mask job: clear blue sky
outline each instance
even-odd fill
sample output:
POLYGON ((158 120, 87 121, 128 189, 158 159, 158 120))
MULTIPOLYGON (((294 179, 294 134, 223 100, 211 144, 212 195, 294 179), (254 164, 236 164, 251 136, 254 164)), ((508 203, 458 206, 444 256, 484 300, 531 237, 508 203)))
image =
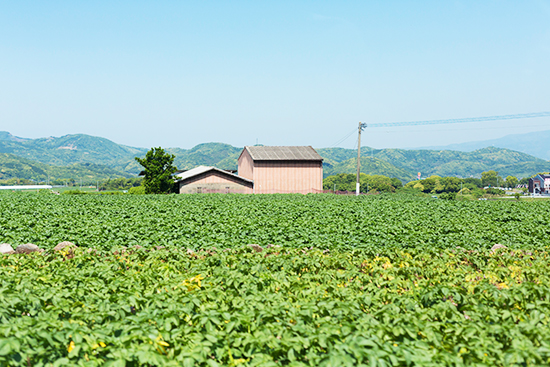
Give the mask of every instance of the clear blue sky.
MULTIPOLYGON (((261 143, 267 145, 310 145, 327 148, 354 129, 359 121, 376 123, 454 118, 550 111, 550 0, 500 1, 110 1, 17 1, 0 1, 0 130, 31 138, 83 133, 105 137, 119 143, 144 147, 156 146, 189 148, 200 143, 217 141, 239 146, 261 143)), ((362 143, 380 148, 437 145, 500 137, 507 134, 550 129, 550 118, 530 120, 377 130, 370 129, 362 143)), ((354 148, 354 135, 339 146, 354 148)))

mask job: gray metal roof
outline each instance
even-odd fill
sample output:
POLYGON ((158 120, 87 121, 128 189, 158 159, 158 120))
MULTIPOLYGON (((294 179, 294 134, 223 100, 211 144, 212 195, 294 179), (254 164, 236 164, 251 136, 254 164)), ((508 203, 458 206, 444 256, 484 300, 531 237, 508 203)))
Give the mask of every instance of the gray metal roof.
POLYGON ((253 160, 266 161, 280 160, 289 161, 296 160, 305 161, 321 161, 324 159, 310 146, 245 146, 245 148, 251 156, 253 160))
POLYGON ((214 167, 210 166, 200 166, 190 170, 176 174, 174 177, 177 181, 181 181, 210 171, 216 171, 228 176, 237 178, 241 180, 249 182, 253 182, 253 181, 237 175, 233 173, 214 167))

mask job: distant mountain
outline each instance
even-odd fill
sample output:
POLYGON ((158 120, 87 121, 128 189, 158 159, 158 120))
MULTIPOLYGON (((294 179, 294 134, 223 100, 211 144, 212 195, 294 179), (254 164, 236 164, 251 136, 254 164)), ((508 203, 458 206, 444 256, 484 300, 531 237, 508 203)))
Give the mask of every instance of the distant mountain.
POLYGON ((23 141, 28 140, 30 139, 21 138, 14 136, 8 132, 2 131, 0 131, 0 140, 17 141, 23 141))
POLYGON ((445 150, 440 151, 434 150, 419 150, 387 149, 375 152, 373 156, 402 168, 415 172, 420 172, 424 176, 434 175, 445 176, 459 176, 463 177, 478 176, 484 171, 495 170, 504 176, 512 175, 520 177, 526 177, 538 172, 545 171, 550 168, 550 162, 519 152, 508 149, 488 147, 470 152, 464 152, 445 150))
MULTIPOLYGON (((450 151, 390 149, 374 150, 364 147, 361 156, 362 172, 370 174, 384 174, 391 177, 396 177, 402 180, 409 180, 415 177, 419 171, 423 177, 434 175, 445 176, 458 176, 462 177, 479 176, 483 171, 495 170, 504 176, 513 175, 519 177, 527 177, 539 172, 548 171, 550 167, 550 162, 522 153, 507 149, 489 147, 470 152, 450 151), (387 166, 373 163, 378 162, 385 162, 387 166), (370 161, 364 160, 372 155, 370 161)), ((331 173, 355 173, 357 159, 347 157, 356 157, 357 150, 337 148, 330 149, 318 149, 319 154, 325 158, 325 171, 331 173)))
MULTIPOLYGON (((129 147, 117 144, 105 138, 97 137, 81 134, 75 134, 61 137, 54 137, 34 139, 20 139, 0 140, 0 153, 9 153, 20 157, 47 164, 59 166, 65 166, 77 163, 91 163, 104 165, 122 171, 133 173, 137 173, 138 169, 132 170, 133 166, 131 163, 135 156, 139 156, 144 155, 147 149, 129 147)), ((2 132, 3 136, 7 136, 5 132, 2 132)))
POLYGON ((469 142, 444 146, 436 146, 421 148, 416 149, 444 150, 455 150, 468 152, 480 149, 485 147, 492 146, 501 148, 505 148, 528 154, 545 160, 550 160, 550 130, 545 131, 533 132, 529 133, 508 135, 502 138, 489 140, 469 142))
POLYGON ((188 150, 177 148, 167 148, 166 150, 170 153, 176 155, 175 164, 180 169, 190 169, 202 165, 215 166, 222 169, 237 169, 237 160, 243 148, 234 147, 228 144, 220 143, 203 143, 205 144, 200 144, 188 150))
POLYGON ((71 180, 79 181, 81 179, 86 183, 117 177, 129 177, 134 176, 128 173, 104 166, 91 163, 78 163, 62 167, 49 165, 44 163, 34 161, 7 153, 0 153, 0 180, 6 180, 14 178, 34 180, 40 182, 40 181, 71 180))
MULTIPOLYGON (((133 158, 144 156, 148 149, 131 147, 118 144, 104 138, 80 134, 67 135, 60 137, 54 137, 35 139, 26 139, 15 137, 7 132, 0 132, 0 153, 7 153, 35 161, 57 166, 65 166, 77 163, 90 163, 103 165, 121 171, 135 175, 141 171, 141 167, 133 158)), ((191 149, 167 148, 166 151, 176 156, 175 163, 179 169, 189 169, 201 165, 212 165, 225 169, 236 169, 238 156, 243 148, 237 148, 227 144, 219 143, 207 143, 198 145, 191 149)))
MULTIPOLYGON (((419 171, 423 177, 432 175, 469 177, 478 176, 485 170, 497 170, 502 176, 513 175, 519 177, 527 177, 539 172, 550 171, 550 162, 527 154, 509 149, 493 147, 478 149, 470 152, 445 150, 372 149, 368 147, 363 147, 361 153, 362 172, 373 174, 381 174, 407 181, 413 179, 419 171)), ((118 177, 125 175, 136 175, 142 167, 133 159, 137 156, 143 157, 148 149, 117 144, 104 138, 80 134, 37 139, 27 139, 15 137, 8 132, 0 132, 0 153, 11 154, 12 165, 16 157, 28 160, 19 162, 23 165, 7 166, 8 161, 0 162, 0 170, 9 170, 12 178, 18 175, 24 179, 29 173, 29 169, 37 174, 38 169, 47 170, 39 163, 54 166, 57 171, 64 167, 76 170, 88 169, 98 174, 111 175, 118 177), (24 165, 36 167, 36 172, 24 165)), ((203 143, 191 149, 165 148, 168 152, 175 155, 175 164, 180 169, 189 169, 202 165, 210 165, 225 169, 236 169, 238 157, 242 148, 220 143, 203 143)), ((316 150, 324 159, 324 175, 355 172, 357 150, 338 148, 320 148, 316 150)))

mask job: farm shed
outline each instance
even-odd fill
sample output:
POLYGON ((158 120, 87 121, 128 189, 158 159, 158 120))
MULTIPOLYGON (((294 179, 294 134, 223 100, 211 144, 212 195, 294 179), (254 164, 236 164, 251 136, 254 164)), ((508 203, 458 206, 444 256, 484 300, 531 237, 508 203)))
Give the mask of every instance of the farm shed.
POLYGON ((240 177, 233 173, 213 167, 200 166, 190 170, 178 173, 174 177, 176 181, 177 192, 181 194, 186 193, 253 193, 253 182, 246 178, 240 177))
POLYGON ((529 191, 530 193, 541 194, 550 194, 550 175, 546 174, 539 174, 529 180, 529 191))
POLYGON ((303 194, 321 192, 322 188, 323 173, 322 164, 323 158, 310 146, 245 146, 238 159, 238 176, 254 181, 254 193, 299 193, 303 194))

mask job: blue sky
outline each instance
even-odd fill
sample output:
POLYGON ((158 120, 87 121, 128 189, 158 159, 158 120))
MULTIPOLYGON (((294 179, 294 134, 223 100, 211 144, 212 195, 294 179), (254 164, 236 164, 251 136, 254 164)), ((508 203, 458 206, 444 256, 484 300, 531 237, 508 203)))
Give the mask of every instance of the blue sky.
MULTIPOLYGON (((357 126, 358 121, 376 123, 485 116, 550 111, 550 0, 494 1, 139 1, 0 1, 0 129, 25 137, 59 136, 72 133, 97 135, 131 146, 191 147, 202 142, 219 141, 239 146, 256 144, 332 146, 357 126)), ((379 148, 430 146, 493 138, 509 134, 550 129, 550 117, 528 120, 366 130, 362 144, 379 148)), ((353 149, 355 135, 339 145, 353 149)))

